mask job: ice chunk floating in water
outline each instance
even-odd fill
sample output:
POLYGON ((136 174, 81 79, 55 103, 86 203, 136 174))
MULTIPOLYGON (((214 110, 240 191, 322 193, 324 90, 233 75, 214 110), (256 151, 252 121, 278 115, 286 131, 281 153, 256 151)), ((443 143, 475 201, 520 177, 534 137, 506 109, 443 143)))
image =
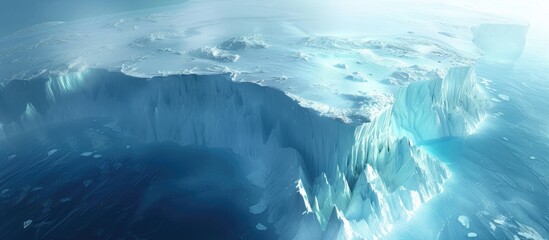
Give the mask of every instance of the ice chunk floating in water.
POLYGON ((468 229, 470 226, 469 218, 466 216, 461 215, 461 216, 458 217, 458 220, 461 224, 462 225, 466 228, 468 229))
POLYGON ((293 1, 205 0, 64 22, 46 23, 0 37, 0 190, 0 239, 177 239, 418 239, 547 239, 547 166, 549 127, 547 120, 547 57, 541 54, 545 37, 535 19, 545 15, 525 14, 526 9, 540 9, 508 2, 495 4, 468 0, 463 4, 410 1, 333 2, 293 1), (532 22, 524 22, 525 16, 533 16, 532 22))
POLYGON ((31 225, 33 221, 32 220, 28 220, 24 222, 23 223, 23 228, 25 229, 31 225))

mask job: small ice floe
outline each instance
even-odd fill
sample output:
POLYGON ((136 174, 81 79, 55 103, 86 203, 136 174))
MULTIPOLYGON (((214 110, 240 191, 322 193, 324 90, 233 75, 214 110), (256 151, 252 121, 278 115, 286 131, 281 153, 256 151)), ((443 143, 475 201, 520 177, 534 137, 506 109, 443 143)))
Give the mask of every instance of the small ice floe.
POLYGON ((497 102, 501 102, 502 101, 496 98, 491 98, 491 101, 497 102))
POLYGON ((506 101, 510 101, 510 100, 509 96, 508 96, 504 94, 498 94, 497 96, 502 100, 506 101))
POLYGON ((461 215, 458 218, 458 220, 461 224, 462 225, 466 228, 468 229, 470 226, 469 218, 467 216, 461 215))
POLYGON ((334 67, 342 69, 347 69, 348 68, 347 64, 339 63, 340 64, 335 64, 334 67))
POLYGON ((27 220, 23 222, 23 228, 25 229, 31 225, 33 221, 31 220, 27 220))
POLYGON ((525 225, 518 222, 517 222, 519 226, 519 230, 517 234, 525 239, 540 240, 544 239, 541 234, 538 233, 535 229, 530 226, 525 225))
POLYGON ((94 182, 91 180, 87 180, 83 181, 83 183, 84 187, 88 187, 94 182))
POLYGON ((260 231, 264 231, 267 230, 267 227, 264 225, 260 223, 257 223, 256 228, 256 229, 260 231))
POLYGON ((501 215, 497 216, 494 220, 494 222, 500 225, 504 225, 506 222, 507 218, 505 217, 506 216, 501 215))
POLYGON ((499 117, 504 115, 504 113, 500 112, 494 114, 495 117, 499 117))
POLYGON ((493 231, 497 230, 496 229, 496 225, 494 223, 490 222, 489 223, 490 227, 492 230, 493 231))
POLYGON ((7 157, 9 158, 6 159, 10 160, 14 159, 17 155, 14 154, 7 157))
POLYGON ((88 157, 92 155, 94 153, 92 152, 84 152, 80 154, 81 156, 88 157))
POLYGON ((470 238, 476 238, 477 236, 478 235, 474 232, 470 232, 466 235, 470 238))
POLYGON ((535 160, 537 158, 533 156, 528 157, 532 160, 535 160))
POLYGON ((505 137, 502 137, 503 140, 508 141, 509 141, 509 139, 505 137))
POLYGON ((50 156, 54 154, 58 151, 57 149, 53 149, 48 151, 48 156, 50 156))
POLYGON ((103 156, 99 154, 96 154, 92 157, 96 159, 98 158, 101 158, 103 156))
POLYGON ((72 199, 68 197, 66 198, 64 198, 59 201, 62 203, 66 203, 71 201, 72 199))

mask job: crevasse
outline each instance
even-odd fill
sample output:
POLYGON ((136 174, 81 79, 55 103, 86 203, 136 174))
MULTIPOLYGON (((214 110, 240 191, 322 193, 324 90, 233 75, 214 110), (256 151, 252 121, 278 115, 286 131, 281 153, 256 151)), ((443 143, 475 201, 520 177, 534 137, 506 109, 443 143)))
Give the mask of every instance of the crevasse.
POLYGON ((132 77, 119 73, 93 69, 58 77, 10 81, 0 87, 0 119, 5 137, 23 130, 48 123, 89 117, 110 119, 112 128, 147 141, 174 141, 180 144, 192 144, 225 148, 255 161, 247 178, 264 189, 262 200, 250 207, 250 214, 266 213, 281 239, 373 239, 381 237, 391 230, 393 223, 401 219, 406 219, 422 204, 441 191, 443 182, 451 175, 443 165, 416 144, 451 136, 461 136, 473 133, 485 114, 486 103, 470 67, 451 68, 444 80, 439 79, 411 84, 396 94, 394 104, 371 122, 361 125, 352 125, 321 116, 313 110, 302 107, 279 90, 248 83, 233 83, 228 75, 179 75, 146 79, 132 77))

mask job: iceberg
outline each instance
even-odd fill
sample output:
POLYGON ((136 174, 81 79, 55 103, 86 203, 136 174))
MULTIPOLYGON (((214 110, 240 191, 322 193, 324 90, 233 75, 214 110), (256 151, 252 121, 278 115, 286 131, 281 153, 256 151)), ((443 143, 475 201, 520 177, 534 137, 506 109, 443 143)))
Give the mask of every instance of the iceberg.
POLYGON ((407 133, 402 133, 417 142, 427 141, 444 137, 465 136, 474 133, 478 126, 485 117, 488 104, 480 87, 475 82, 472 67, 457 67, 449 70, 444 80, 440 79, 429 81, 425 81, 410 85, 399 93, 396 98, 393 115, 396 121, 401 125, 403 130, 407 133))
POLYGON ((504 24, 483 24, 472 28, 474 36, 473 42, 482 50, 487 60, 505 63, 512 63, 520 57, 525 47, 527 34, 529 27, 526 25, 504 24))

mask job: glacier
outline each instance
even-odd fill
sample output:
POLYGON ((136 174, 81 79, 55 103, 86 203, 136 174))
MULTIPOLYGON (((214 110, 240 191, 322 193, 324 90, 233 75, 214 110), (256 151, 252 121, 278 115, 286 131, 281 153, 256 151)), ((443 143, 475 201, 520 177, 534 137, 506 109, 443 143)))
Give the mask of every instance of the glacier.
MULTIPOLYGON (((459 239, 463 238, 500 239, 545 239, 549 231, 545 200, 547 196, 547 124, 544 92, 547 88, 547 58, 535 47, 543 48, 543 16, 528 22, 506 11, 515 6, 517 14, 528 6, 510 4, 496 8, 493 1, 461 6, 450 3, 419 1, 414 5, 400 1, 361 3, 357 2, 225 1, 205 0, 71 21, 42 23, 0 38, 0 156, 4 170, 0 172, 0 208, 6 210, 2 217, 16 219, 23 232, 14 231, 1 236, 14 239, 43 234, 43 238, 55 238, 71 231, 67 224, 81 221, 73 217, 98 207, 93 202, 108 201, 108 190, 121 192, 120 197, 112 197, 112 206, 131 211, 131 223, 125 233, 95 228, 95 238, 151 236, 170 238, 177 236, 202 239, 459 239), (78 186, 99 195, 98 200, 71 190, 55 204, 43 192, 72 179, 78 179, 78 186), (163 219, 164 204, 185 224, 166 230, 147 221, 148 217, 163 219), (22 202, 32 206, 28 213, 17 209, 22 202), (101 176, 91 176, 88 169, 99 169, 101 176), (123 203, 130 193, 136 203, 123 203), (48 173, 65 172, 47 180, 48 173), (142 231, 136 230, 134 224, 145 224, 142 231), (435 6, 441 11, 431 11, 425 6, 435 6), (312 13, 303 9, 318 9, 312 13)), ((85 230, 70 232, 73 237, 90 237, 85 230)), ((94 220, 108 213, 104 208, 88 218, 94 220)), ((0 225, 1 232, 9 232, 9 223, 0 225)))

